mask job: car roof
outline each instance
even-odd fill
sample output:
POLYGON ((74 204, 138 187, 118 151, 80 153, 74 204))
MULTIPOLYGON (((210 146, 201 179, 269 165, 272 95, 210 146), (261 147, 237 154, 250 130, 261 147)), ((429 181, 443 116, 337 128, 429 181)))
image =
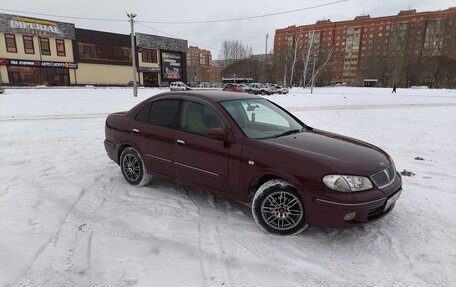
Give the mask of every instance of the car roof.
POLYGON ((187 96, 191 96, 203 99, 212 102, 219 102, 228 100, 245 99, 262 99, 262 97, 246 93, 232 92, 222 91, 216 90, 208 91, 193 90, 189 91, 185 91, 167 92, 156 96, 176 95, 180 95, 187 96))

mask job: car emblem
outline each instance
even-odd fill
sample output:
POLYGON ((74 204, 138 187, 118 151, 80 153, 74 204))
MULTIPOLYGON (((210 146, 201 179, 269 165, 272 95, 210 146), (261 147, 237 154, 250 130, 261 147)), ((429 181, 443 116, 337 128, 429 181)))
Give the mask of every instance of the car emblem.
POLYGON ((380 166, 384 166, 386 164, 384 162, 380 162, 380 166))

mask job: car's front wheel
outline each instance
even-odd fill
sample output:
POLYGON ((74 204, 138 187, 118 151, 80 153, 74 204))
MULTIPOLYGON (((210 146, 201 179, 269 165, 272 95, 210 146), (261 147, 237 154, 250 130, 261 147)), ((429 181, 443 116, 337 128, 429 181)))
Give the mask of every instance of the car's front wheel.
POLYGON ((141 186, 148 184, 151 180, 152 176, 148 174, 145 167, 142 159, 137 151, 133 147, 128 147, 122 151, 120 161, 120 165, 122 173, 127 182, 132 185, 141 186))
POLYGON ((305 211, 303 202, 300 196, 295 189, 295 188, 285 181, 280 179, 273 179, 266 182, 258 188, 254 196, 252 204, 252 212, 255 220, 259 227, 266 232, 281 235, 292 235, 297 234, 304 230, 307 226, 305 219, 305 211))

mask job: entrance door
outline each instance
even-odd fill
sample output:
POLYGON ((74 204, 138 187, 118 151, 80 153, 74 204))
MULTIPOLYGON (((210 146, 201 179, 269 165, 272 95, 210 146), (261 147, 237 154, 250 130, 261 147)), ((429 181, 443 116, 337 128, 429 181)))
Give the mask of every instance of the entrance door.
POLYGON ((21 84, 20 73, 18 72, 11 72, 9 73, 10 77, 10 84, 14 86, 21 86, 21 84))
POLYGON ((146 72, 143 73, 144 82, 144 86, 147 87, 157 87, 159 86, 158 77, 158 73, 146 72))

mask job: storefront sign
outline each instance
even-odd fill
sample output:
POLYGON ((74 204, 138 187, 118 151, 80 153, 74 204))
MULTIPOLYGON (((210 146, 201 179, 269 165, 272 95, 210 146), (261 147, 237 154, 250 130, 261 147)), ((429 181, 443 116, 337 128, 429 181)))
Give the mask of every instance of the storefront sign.
POLYGON ((183 79, 182 78, 181 56, 179 53, 175 53, 163 52, 161 55, 163 71, 163 75, 162 75, 164 79, 177 80, 183 79))
POLYGON ((162 70, 158 67, 138 67, 138 72, 153 72, 157 73, 161 71, 162 70))
POLYGON ((75 29, 74 24, 46 20, 26 17, 17 16, 5 14, 0 14, 0 32, 12 33, 16 33, 30 35, 37 35, 49 37, 75 39, 75 29))
POLYGON ((15 66, 35 67, 52 68, 61 68, 72 69, 76 69, 78 68, 78 64, 73 62, 61 62, 39 61, 27 60, 7 59, 0 59, 0 65, 15 66))

